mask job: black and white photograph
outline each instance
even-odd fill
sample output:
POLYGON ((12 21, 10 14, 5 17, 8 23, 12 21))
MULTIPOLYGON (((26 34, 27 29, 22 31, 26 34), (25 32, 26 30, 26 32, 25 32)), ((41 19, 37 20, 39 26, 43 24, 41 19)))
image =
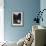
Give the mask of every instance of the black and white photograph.
POLYGON ((23 26, 23 12, 12 12, 12 25, 15 26, 23 26))

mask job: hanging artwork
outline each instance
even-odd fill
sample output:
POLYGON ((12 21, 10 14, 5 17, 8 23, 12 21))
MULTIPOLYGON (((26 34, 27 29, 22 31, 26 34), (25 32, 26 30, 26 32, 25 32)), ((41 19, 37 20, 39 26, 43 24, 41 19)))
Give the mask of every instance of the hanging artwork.
POLYGON ((12 25, 15 26, 23 26, 23 12, 12 12, 12 25))

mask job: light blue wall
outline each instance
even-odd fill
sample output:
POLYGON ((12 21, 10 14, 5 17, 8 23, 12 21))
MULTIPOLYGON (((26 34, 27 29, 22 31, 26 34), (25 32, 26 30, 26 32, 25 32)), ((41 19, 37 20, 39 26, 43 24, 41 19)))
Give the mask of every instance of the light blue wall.
MULTIPOLYGON (((46 10, 43 12, 42 18, 43 16, 43 23, 41 20, 40 25, 41 25, 46 27, 46 10)), ((46 9, 46 4, 46 0, 41 0, 40 3, 40 10, 43 11, 41 10, 46 9)))
POLYGON ((5 4, 4 2, 5 7, 3 8, 5 8, 4 11, 4 26, 5 30, 4 28, 5 34, 4 32, 5 38, 5 40, 10 41, 17 41, 21 38, 25 36, 30 30, 31 32, 33 18, 37 16, 36 15, 35 13, 39 11, 40 7, 40 1, 38 0, 4 0, 5 4), (24 13, 24 26, 22 27, 13 27, 11 24, 11 18, 13 10, 14 11, 23 11, 24 13))
MULTIPOLYGON (((46 0, 41 0, 40 3, 40 10, 43 11, 41 10, 46 9, 46 0)), ((44 22, 40 21, 40 25, 44 26, 45 28, 46 26, 46 11, 45 11, 42 16, 43 17, 43 21, 44 22)), ((45 43, 46 45, 46 41, 45 39, 45 43)), ((46 36, 46 35, 45 34, 45 36, 46 36)), ((46 37, 45 38, 46 40, 46 37)))

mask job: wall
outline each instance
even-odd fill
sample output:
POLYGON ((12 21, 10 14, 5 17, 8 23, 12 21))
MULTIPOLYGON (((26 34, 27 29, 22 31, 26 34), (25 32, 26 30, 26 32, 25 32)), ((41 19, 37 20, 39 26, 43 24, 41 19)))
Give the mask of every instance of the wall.
MULTIPOLYGON (((46 0, 40 0, 40 10, 43 11, 41 10, 46 9, 46 0)), ((40 25, 44 26, 45 28, 46 26, 46 11, 45 11, 42 16, 44 20, 42 21, 44 22, 40 21, 40 25)), ((45 39, 45 44, 46 42, 46 38, 45 39)), ((44 35, 46 36, 46 34, 44 35)))
POLYGON ((21 38, 25 36, 30 30, 31 32, 32 24, 34 22, 32 22, 35 16, 36 17, 38 15, 34 14, 40 10, 40 0, 4 0, 5 3, 3 4, 5 5, 4 10, 4 30, 5 34, 4 32, 5 38, 5 40, 10 41, 17 41, 21 38), (24 13, 24 26, 22 27, 15 27, 17 26, 13 27, 11 24, 11 18, 13 10, 14 11, 23 11, 24 13))
MULTIPOLYGON (((46 17, 46 10, 43 12, 42 18, 43 16, 43 23, 41 20, 40 25, 41 25, 46 27, 46 19, 45 21, 46 17)), ((46 4, 46 0, 41 0, 40 3, 40 7, 41 11, 44 9, 46 9, 46 4)))

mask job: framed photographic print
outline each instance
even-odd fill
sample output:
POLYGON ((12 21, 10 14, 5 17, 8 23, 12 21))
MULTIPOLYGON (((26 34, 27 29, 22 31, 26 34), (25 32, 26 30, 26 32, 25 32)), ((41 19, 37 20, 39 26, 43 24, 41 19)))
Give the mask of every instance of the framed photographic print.
POLYGON ((12 12, 12 25, 15 26, 23 26, 23 12, 12 12))

